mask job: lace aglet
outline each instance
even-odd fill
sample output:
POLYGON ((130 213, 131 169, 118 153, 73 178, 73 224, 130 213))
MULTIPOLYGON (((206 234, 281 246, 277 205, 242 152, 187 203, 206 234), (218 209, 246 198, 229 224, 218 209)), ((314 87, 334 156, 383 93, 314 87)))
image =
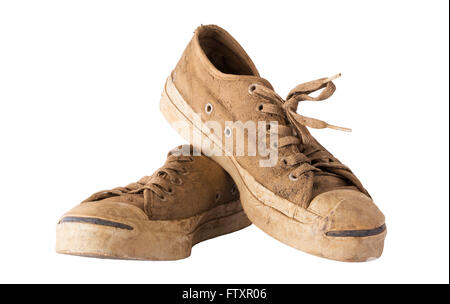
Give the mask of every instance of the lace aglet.
POLYGON ((337 74, 328 78, 327 77, 327 82, 329 82, 341 77, 341 73, 337 74))
POLYGON ((333 125, 329 125, 328 123, 327 128, 328 128, 340 131, 347 132, 352 132, 352 129, 351 128, 347 128, 333 125))

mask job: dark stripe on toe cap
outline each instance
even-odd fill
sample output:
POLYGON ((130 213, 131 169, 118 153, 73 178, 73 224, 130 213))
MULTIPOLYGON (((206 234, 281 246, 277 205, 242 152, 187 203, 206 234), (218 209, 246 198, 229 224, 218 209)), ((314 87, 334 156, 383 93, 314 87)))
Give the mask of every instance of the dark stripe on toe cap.
POLYGON ((386 225, 384 224, 381 226, 373 229, 367 230, 354 230, 334 231, 330 231, 326 233, 327 236, 334 237, 364 237, 377 235, 383 233, 386 229, 386 225))
POLYGON ((66 223, 64 222, 71 223, 85 223, 97 225, 106 226, 121 229, 129 230, 133 230, 133 227, 130 226, 125 224, 110 221, 97 218, 79 217, 65 217, 59 222, 62 223, 66 223))

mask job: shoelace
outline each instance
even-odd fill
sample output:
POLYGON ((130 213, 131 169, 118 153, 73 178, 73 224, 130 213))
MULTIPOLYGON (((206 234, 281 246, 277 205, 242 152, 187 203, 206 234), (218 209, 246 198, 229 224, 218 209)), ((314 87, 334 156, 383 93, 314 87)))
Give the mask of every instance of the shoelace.
MULTIPOLYGON (((170 154, 167 159, 166 164, 151 176, 145 176, 138 181, 130 184, 124 187, 119 187, 109 190, 99 191, 84 201, 95 201, 107 198, 113 196, 119 196, 125 194, 144 194, 144 197, 148 197, 148 191, 152 192, 162 201, 167 201, 167 195, 173 194, 172 184, 181 185, 183 181, 179 176, 189 174, 183 165, 184 162, 189 162, 193 161, 193 158, 189 156, 176 155, 170 154)), ((145 204, 147 204, 147 199, 145 199, 145 204)))
MULTIPOLYGON (((279 124, 277 133, 279 137, 278 148, 282 148, 292 145, 298 146, 302 143, 297 135, 302 134, 305 127, 320 129, 328 128, 343 131, 350 132, 350 129, 329 124, 321 120, 304 116, 297 113, 298 104, 302 101, 322 101, 332 96, 336 89, 332 81, 342 75, 338 74, 329 78, 323 78, 298 85, 294 89, 290 91, 286 100, 282 98, 274 91, 262 85, 256 84, 252 84, 249 88, 249 92, 267 101, 258 105, 258 110, 264 113, 275 115, 287 119, 290 125, 283 125, 279 124), (310 93, 323 89, 317 97, 310 96, 310 93)), ((301 151, 282 159, 284 166, 294 168, 289 176, 292 180, 296 180, 301 175, 311 171, 321 171, 319 168, 331 167, 337 169, 349 170, 346 166, 337 162, 333 162, 334 158, 331 154, 319 148, 308 151, 301 151)))

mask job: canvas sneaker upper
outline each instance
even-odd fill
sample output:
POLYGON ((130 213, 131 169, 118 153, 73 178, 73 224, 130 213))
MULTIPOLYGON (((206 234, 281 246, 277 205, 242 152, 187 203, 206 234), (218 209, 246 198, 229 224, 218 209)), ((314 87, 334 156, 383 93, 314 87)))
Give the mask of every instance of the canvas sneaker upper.
MULTIPOLYGON (((298 103, 306 100, 319 101, 330 97, 336 88, 333 82, 334 77, 320 79, 299 85, 290 92, 286 99, 281 98, 266 79, 261 78, 253 62, 240 45, 224 30, 217 26, 209 25, 198 28, 172 74, 174 84, 186 100, 192 101, 190 105, 203 121, 216 121, 226 130, 226 123, 240 121, 265 122, 269 127, 275 121, 278 126, 278 162, 273 166, 261 167, 260 162, 263 156, 248 156, 248 146, 244 146, 245 156, 236 155, 236 159, 256 180, 274 193, 306 209, 315 196, 336 189, 352 189, 368 195, 358 178, 344 165, 321 145, 310 133, 307 128, 329 128, 347 131, 347 129, 328 124, 322 121, 297 114, 298 103), (322 90, 318 97, 312 97, 311 93, 322 90), (204 110, 211 104, 211 112, 204 110)), ((248 133, 244 134, 246 142, 258 141, 248 133)), ((222 136, 224 147, 226 138, 222 136)))
POLYGON ((127 217, 136 214, 143 215, 152 220, 171 220, 188 218, 202 213, 227 202, 238 200, 239 196, 236 186, 230 176, 218 165, 213 161, 205 156, 184 156, 179 153, 182 148, 181 146, 169 152, 165 164, 151 175, 143 177, 139 181, 131 183, 125 186, 97 192, 89 197, 68 214, 76 212, 86 215, 89 213, 93 216, 112 212, 111 216, 127 217))

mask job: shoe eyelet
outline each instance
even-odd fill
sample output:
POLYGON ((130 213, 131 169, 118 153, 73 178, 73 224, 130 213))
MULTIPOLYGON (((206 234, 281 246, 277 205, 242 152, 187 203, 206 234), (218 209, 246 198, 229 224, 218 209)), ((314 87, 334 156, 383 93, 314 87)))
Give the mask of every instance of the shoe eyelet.
POLYGON ((174 178, 176 179, 171 180, 171 183, 177 185, 182 185, 183 181, 179 178, 174 178))
POLYGON ((271 144, 271 148, 274 149, 278 149, 278 142, 277 141, 273 141, 271 144))
POLYGON ((298 179, 299 178, 292 173, 289 174, 289 179, 292 181, 297 181, 298 179))
POLYGON ((237 188, 236 184, 233 184, 232 188, 231 189, 231 194, 234 195, 237 193, 237 188))
POLYGON ((284 158, 282 159, 281 160, 282 165, 285 169, 288 165, 288 163, 286 159, 284 158))
POLYGON ((226 126, 224 130, 224 133, 227 138, 231 137, 232 133, 232 131, 230 127, 226 126))
POLYGON ((213 109, 213 105, 209 103, 205 105, 205 112, 209 115, 212 113, 213 109))
POLYGON ((248 87, 248 91, 250 95, 251 93, 251 96, 256 89, 256 84, 252 84, 248 87))
POLYGON ((167 197, 163 196, 158 196, 159 200, 163 202, 167 201, 167 197))
POLYGON ((174 193, 174 192, 172 188, 168 188, 170 189, 166 189, 168 190, 164 192, 168 193, 166 194, 173 195, 174 193))
POLYGON ((258 112, 259 111, 262 111, 264 109, 264 105, 263 104, 259 104, 257 107, 258 112))

